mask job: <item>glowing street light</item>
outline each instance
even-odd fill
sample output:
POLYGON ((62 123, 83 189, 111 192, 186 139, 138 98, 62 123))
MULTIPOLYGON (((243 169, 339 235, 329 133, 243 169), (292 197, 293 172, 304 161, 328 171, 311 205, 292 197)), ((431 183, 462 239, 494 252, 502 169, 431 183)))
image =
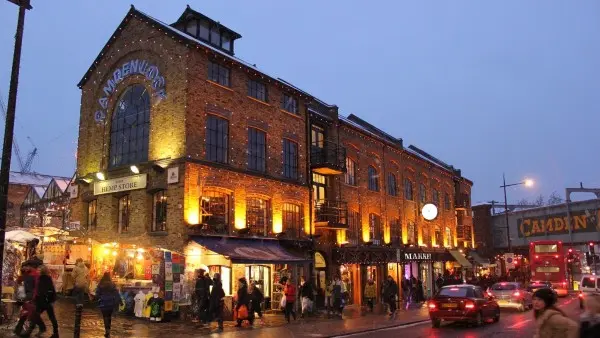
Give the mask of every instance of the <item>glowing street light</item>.
POLYGON ((506 188, 512 186, 523 185, 527 187, 531 187, 534 185, 534 181, 531 179, 526 179, 520 182, 511 184, 506 184, 505 176, 503 172, 503 185, 499 187, 504 189, 505 215, 506 226, 508 245, 508 252, 510 252, 512 248, 511 244, 509 224, 508 213, 507 195, 506 188))

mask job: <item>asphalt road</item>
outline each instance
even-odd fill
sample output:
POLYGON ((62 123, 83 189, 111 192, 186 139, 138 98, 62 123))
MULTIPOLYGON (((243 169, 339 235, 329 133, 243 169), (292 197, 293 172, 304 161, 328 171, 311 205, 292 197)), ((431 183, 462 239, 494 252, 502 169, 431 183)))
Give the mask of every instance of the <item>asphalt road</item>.
MULTIPOLYGON (((481 327, 476 327, 455 323, 443 323, 440 328, 432 328, 430 321, 422 323, 414 324, 402 327, 392 328, 369 332, 340 336, 340 338, 346 337, 358 338, 369 337, 386 338, 390 337, 423 338, 477 338, 481 337, 490 338, 510 338, 515 337, 524 338, 533 337, 535 329, 535 323, 532 310, 521 313, 515 310, 507 310, 501 311, 501 320, 497 323, 487 323, 481 327)), ((572 318, 577 321, 581 312, 577 297, 573 296, 568 296, 565 298, 559 298, 559 303, 558 307, 564 311, 572 318)))

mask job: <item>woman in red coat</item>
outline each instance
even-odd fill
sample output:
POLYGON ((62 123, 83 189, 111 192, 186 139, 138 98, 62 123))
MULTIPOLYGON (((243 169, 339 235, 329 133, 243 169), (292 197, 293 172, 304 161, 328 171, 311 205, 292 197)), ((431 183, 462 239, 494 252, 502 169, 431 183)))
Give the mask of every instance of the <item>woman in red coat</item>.
POLYGON ((290 313, 293 317, 295 321, 296 319, 296 314, 294 308, 294 306, 296 298, 296 289, 293 284, 291 279, 292 278, 288 279, 284 288, 284 292, 286 299, 285 313, 285 317, 288 323, 290 322, 290 313))

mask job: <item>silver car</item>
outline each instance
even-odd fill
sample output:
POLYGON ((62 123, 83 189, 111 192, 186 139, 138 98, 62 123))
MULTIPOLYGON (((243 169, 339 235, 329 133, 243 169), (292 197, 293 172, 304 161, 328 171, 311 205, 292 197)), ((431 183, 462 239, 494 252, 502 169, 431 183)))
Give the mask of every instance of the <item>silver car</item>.
POLYGON ((533 307, 532 300, 532 293, 525 289, 521 283, 515 282, 501 282, 493 285, 488 291, 488 295, 493 296, 501 308, 514 308, 520 311, 524 311, 533 307))

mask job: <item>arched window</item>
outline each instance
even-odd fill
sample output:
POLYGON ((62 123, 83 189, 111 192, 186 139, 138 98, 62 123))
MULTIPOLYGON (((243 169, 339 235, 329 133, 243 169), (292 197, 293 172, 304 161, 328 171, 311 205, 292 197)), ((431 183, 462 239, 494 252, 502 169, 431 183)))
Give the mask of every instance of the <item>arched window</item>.
POLYGON ((143 85, 136 84, 128 87, 120 97, 117 103, 112 119, 111 128, 110 151, 110 158, 109 167, 115 167, 147 161, 148 155, 150 108, 150 95, 143 85))
POLYGON ((379 191, 379 183, 377 170, 372 166, 368 166, 368 186, 369 190, 374 191, 379 191))

